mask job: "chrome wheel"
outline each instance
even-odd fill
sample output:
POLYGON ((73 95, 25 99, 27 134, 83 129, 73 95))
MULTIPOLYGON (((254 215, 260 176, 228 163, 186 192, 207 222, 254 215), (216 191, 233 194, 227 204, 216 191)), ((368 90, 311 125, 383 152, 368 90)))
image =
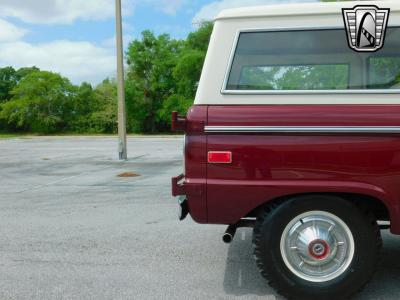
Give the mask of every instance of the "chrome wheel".
POLYGON ((322 211, 311 211, 298 216, 287 225, 281 237, 280 248, 283 260, 288 269, 297 276, 305 280, 313 282, 325 282, 337 278, 347 270, 353 260, 355 247, 353 236, 348 226, 338 217, 330 213, 322 211))

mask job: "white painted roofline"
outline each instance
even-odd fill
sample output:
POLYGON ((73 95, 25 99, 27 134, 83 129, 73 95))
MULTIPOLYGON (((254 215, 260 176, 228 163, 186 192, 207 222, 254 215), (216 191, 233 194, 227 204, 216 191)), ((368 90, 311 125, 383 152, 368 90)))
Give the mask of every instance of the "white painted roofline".
POLYGON ((378 1, 353 1, 322 3, 303 3, 281 4, 259 6, 243 7, 223 10, 214 20, 234 19, 249 18, 293 16, 303 16, 322 15, 341 14, 341 8, 351 8, 357 5, 378 5, 383 7, 388 5, 392 11, 400 11, 400 0, 382 0, 378 1))

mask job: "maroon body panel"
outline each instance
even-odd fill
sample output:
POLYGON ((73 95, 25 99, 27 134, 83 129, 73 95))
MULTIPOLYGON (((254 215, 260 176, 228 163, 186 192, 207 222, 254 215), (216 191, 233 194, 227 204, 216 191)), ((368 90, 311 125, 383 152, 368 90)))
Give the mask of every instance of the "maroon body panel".
POLYGON ((185 179, 183 187, 178 189, 187 196, 191 216, 198 223, 233 224, 263 204, 281 197, 307 193, 343 193, 360 194, 378 199, 385 205, 389 212, 392 232, 400 235, 400 134, 388 133, 224 133, 205 133, 204 126, 383 126, 400 126, 400 105, 270 105, 250 106, 194 106, 189 110, 185 126, 186 130, 185 163, 185 179), (232 164, 217 164, 207 163, 207 155, 208 151, 232 151, 232 164))
POLYGON ((400 126, 400 105, 266 105, 262 106, 193 106, 187 116, 185 158, 185 189, 188 199, 191 215, 195 221, 202 223, 233 224, 257 207, 276 198, 296 194, 333 192, 363 194, 381 200, 389 210, 393 233, 400 233, 400 213, 399 209, 400 181, 400 134, 392 134, 342 133, 338 134, 260 133, 204 133, 204 126, 400 126), (232 151, 233 159, 232 164, 207 164, 207 151, 232 151))
MULTIPOLYGON (((400 233, 399 199, 400 191, 400 134, 380 134, 351 133, 329 134, 292 133, 288 134, 254 133, 235 133, 225 134, 213 133, 208 135, 207 151, 233 151, 233 161, 231 165, 207 164, 207 191, 208 223, 229 224, 234 223, 257 207, 278 197, 302 193, 332 192, 364 194, 382 200, 390 212, 393 233, 400 233)), ((208 110, 208 126, 393 126, 400 126, 400 106, 390 105, 369 106, 365 105, 289 105, 269 106, 210 106, 208 110)))
POLYGON ((189 109, 187 116, 186 125, 185 154, 184 152, 185 162, 185 181, 184 185, 190 212, 193 219, 200 223, 207 223, 206 181, 207 154, 207 138, 204 132, 204 128, 207 118, 207 106, 196 106, 189 109))
POLYGON ((239 106, 209 106, 208 113, 208 125, 213 126, 229 125, 238 126, 337 126, 396 126, 400 125, 400 105, 253 105, 245 106, 241 105, 239 106))

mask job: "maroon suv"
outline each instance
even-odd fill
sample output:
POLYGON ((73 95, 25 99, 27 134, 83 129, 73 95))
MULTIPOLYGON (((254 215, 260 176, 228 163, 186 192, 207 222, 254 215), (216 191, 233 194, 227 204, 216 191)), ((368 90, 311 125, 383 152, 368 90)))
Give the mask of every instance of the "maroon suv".
POLYGON ((181 220, 189 213, 197 223, 228 224, 223 240, 230 243, 238 227, 252 227, 255 258, 262 274, 274 288, 287 297, 295 299, 345 299, 360 290, 373 276, 382 242, 379 229, 389 229, 394 235, 400 233, 400 1, 364 1, 348 2, 297 4, 226 10, 217 17, 194 105, 185 116, 173 115, 173 129, 185 131, 184 174, 172 179, 173 196, 180 196, 181 220))

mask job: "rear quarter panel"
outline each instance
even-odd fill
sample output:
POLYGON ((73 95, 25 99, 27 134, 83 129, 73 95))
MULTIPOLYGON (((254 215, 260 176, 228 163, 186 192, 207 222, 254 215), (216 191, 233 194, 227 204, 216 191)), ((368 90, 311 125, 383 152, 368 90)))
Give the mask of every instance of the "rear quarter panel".
POLYGON ((185 167, 185 183, 190 213, 192 218, 199 223, 207 223, 206 176, 207 161, 206 156, 207 151, 206 147, 207 143, 207 137, 204 132, 204 127, 207 120, 207 106, 198 105, 190 108, 187 114, 186 129, 186 134, 184 151, 185 167))
MULTIPOLYGON (((223 133, 208 133, 207 138, 207 151, 233 151, 233 162, 229 165, 207 164, 207 207, 209 223, 226 224, 234 223, 257 207, 273 199, 291 194, 329 192, 359 193, 377 198, 384 202, 391 214, 392 231, 400 234, 399 213, 400 176, 400 134, 323 134, 223 133)), ((208 106, 208 126, 400 126, 400 105, 244 105, 208 106)))

